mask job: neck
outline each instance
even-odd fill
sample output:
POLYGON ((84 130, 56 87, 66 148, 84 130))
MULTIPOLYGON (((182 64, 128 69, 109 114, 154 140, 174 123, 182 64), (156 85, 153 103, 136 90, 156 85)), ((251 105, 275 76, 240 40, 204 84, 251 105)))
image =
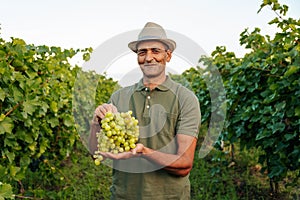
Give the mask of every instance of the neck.
POLYGON ((153 89, 164 82, 166 79, 166 75, 164 75, 160 77, 151 78, 147 77, 143 77, 143 82, 144 86, 148 87, 151 91, 153 89))

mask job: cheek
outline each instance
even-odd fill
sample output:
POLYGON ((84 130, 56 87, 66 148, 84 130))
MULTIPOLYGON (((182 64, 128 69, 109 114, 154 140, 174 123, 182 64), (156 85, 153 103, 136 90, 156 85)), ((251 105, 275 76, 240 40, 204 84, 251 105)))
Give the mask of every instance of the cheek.
POLYGON ((138 64, 143 64, 144 63, 144 59, 139 57, 137 59, 138 64))

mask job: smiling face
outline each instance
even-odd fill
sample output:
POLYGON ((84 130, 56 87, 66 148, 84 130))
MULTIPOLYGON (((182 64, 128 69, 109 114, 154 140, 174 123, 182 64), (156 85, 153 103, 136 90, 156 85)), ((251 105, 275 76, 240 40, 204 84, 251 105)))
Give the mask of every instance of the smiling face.
POLYGON ((170 61, 172 55, 171 51, 167 49, 166 45, 158 41, 143 41, 138 44, 137 56, 138 62, 139 65, 143 73, 145 79, 146 78, 150 79, 157 78, 165 78, 165 73, 166 63, 170 61))

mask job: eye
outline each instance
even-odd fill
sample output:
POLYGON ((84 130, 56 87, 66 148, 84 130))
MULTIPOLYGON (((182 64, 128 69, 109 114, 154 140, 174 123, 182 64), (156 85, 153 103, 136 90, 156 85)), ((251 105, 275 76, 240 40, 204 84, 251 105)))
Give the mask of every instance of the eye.
POLYGON ((151 51, 152 54, 157 55, 163 52, 163 51, 167 51, 165 50, 163 50, 159 48, 152 48, 150 49, 141 49, 137 50, 137 55, 141 57, 145 56, 149 50, 150 51, 151 51))
POLYGON ((140 56, 145 56, 147 52, 147 50, 145 49, 139 49, 141 50, 137 50, 137 55, 140 56))
POLYGON ((151 50, 153 54, 158 54, 162 52, 162 50, 158 48, 152 48, 151 50))

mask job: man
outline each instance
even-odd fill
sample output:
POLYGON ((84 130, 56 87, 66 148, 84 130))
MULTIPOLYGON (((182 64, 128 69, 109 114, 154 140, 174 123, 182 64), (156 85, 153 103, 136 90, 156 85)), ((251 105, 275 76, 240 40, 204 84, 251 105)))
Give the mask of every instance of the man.
POLYGON ((139 199, 159 200, 172 199, 190 199, 190 189, 189 174, 192 168, 198 133, 200 125, 200 108, 197 97, 189 90, 171 80, 166 74, 166 65, 171 59, 172 53, 176 47, 175 41, 168 39, 164 30, 160 25, 150 22, 145 25, 137 40, 129 43, 128 45, 131 50, 137 54, 137 60, 144 77, 137 83, 131 86, 120 89, 112 95, 109 103, 101 105, 96 108, 92 124, 91 133, 89 143, 91 153, 95 152, 97 144, 96 132, 100 130, 99 123, 104 116, 106 112, 125 112, 129 110, 133 110, 133 115, 139 120, 140 132, 139 140, 135 148, 130 151, 117 154, 103 152, 102 156, 113 160, 113 180, 111 188, 112 195, 111 199, 126 199, 130 200, 139 199))

